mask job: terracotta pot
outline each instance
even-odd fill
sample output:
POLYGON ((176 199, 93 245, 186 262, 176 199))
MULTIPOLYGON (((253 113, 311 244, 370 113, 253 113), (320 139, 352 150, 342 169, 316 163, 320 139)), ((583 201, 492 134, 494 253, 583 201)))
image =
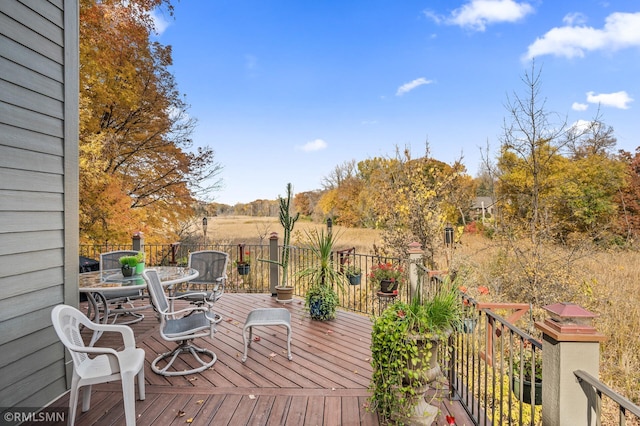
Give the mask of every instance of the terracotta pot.
POLYGON ((293 299, 293 293, 294 289, 293 286, 276 286, 276 292, 277 296, 276 301, 282 303, 288 303, 292 301, 293 299))

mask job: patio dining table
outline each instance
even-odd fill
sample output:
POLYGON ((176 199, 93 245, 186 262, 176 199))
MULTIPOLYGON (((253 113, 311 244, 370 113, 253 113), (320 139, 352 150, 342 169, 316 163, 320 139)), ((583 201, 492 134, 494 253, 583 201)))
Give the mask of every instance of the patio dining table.
MULTIPOLYGON (((88 303, 88 316, 95 322, 106 324, 109 320, 109 316, 114 313, 109 307, 109 303, 117 299, 127 300, 133 295, 141 294, 147 287, 146 283, 142 276, 137 274, 130 277, 124 277, 120 270, 115 269, 83 273, 79 273, 79 292, 86 295, 88 303), (103 306, 102 313, 99 306, 103 306)), ((166 266, 159 266, 151 268, 157 271, 163 286, 168 287, 195 279, 199 276, 199 272, 193 268, 166 266)), ((135 314, 136 310, 148 309, 149 304, 143 306, 128 308, 119 308, 117 312, 124 312, 135 314)), ((99 338, 102 332, 95 332, 89 344, 91 347, 99 338)))

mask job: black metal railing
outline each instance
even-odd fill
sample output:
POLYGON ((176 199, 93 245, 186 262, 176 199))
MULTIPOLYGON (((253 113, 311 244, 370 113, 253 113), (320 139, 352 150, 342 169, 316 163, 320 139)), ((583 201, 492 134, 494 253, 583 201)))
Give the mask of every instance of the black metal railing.
POLYGON ((512 311, 512 317, 519 317, 528 311, 527 305, 517 304, 480 304, 470 297, 463 296, 465 311, 462 330, 454 335, 452 340, 453 354, 448 370, 451 396, 459 400, 471 418, 479 425, 505 424, 524 425, 534 425, 541 424, 541 400, 542 346, 540 342, 504 318, 500 313, 512 311))
MULTIPOLYGON (((226 290, 230 292, 263 293, 270 293, 270 268, 272 264, 267 261, 270 257, 270 245, 263 245, 238 244, 234 245, 216 244, 198 244, 192 245, 176 244, 145 244, 142 248, 146 255, 147 266, 187 265, 189 253, 202 250, 218 250, 229 254, 228 282, 226 290), (239 271, 236 265, 242 251, 244 261, 250 260, 249 271, 239 271)), ((359 285, 345 285, 343 289, 338 291, 340 306, 345 309, 360 313, 378 315, 391 300, 408 300, 408 285, 401 286, 397 296, 380 298, 377 294, 376 284, 371 280, 370 275, 374 265, 385 263, 402 264, 406 274, 407 268, 403 261, 397 258, 362 254, 349 250, 348 255, 341 251, 334 252, 334 264, 336 269, 343 270, 347 264, 358 267, 361 272, 361 281, 359 285)), ((296 272, 310 265, 313 260, 311 249, 303 247, 291 247, 289 268, 287 282, 294 283, 295 295, 303 297, 309 287, 308 282, 296 276, 296 272)), ((117 250, 132 250, 132 244, 80 245, 80 255, 93 259, 99 259, 100 253, 117 250)), ((278 253, 282 246, 277 246, 278 253)))
POLYGON ((589 404, 588 411, 593 414, 595 422, 591 422, 591 424, 602 425, 601 419, 602 415, 603 395, 607 397, 611 403, 617 406, 618 418, 618 424, 622 426, 634 420, 636 425, 640 420, 640 407, 634 404, 629 400, 619 394, 596 378, 584 371, 577 369, 574 373, 587 397, 589 404))

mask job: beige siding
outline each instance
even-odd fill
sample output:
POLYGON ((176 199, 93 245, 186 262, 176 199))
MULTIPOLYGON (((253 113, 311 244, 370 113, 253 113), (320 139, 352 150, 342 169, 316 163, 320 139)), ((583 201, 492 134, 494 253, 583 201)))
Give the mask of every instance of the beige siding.
POLYGON ((44 407, 67 389, 69 365, 64 351, 51 326, 50 313, 53 306, 60 303, 77 305, 78 241, 77 217, 78 189, 78 128, 78 0, 1 0, 0 5, 0 355, 0 405, 4 407, 44 407))

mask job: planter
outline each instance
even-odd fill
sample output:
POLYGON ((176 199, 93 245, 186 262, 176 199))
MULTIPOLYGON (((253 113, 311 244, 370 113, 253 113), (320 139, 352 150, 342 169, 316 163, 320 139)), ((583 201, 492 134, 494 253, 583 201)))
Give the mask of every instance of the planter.
POLYGON ((128 265, 123 265, 121 268, 122 275, 125 277, 129 277, 133 276, 134 272, 135 272, 135 268, 133 268, 128 265))
POLYGON ((237 265, 237 271, 239 275, 248 275, 250 271, 250 264, 243 264, 241 265, 237 265))
MULTIPOLYGON (((531 387, 532 383, 528 380, 524 379, 522 383, 522 397, 521 401, 526 404, 531 404, 531 387)), ((542 405, 542 382, 536 382, 535 384, 534 405, 542 405)), ((520 377, 512 377, 512 388, 514 395, 515 393, 516 398, 520 399, 520 377)))
POLYGON ((387 280, 381 280, 380 283, 380 291, 383 293, 393 293, 398 287, 398 283, 397 281, 387 280))
POLYGON ((137 264, 135 270, 135 274, 138 275, 142 274, 144 271, 145 263, 143 262, 137 264))
POLYGON ((276 295, 277 293, 276 301, 280 303, 290 303, 293 299, 293 293, 294 289, 293 286, 276 286, 276 295))
POLYGON ((406 373, 402 383, 414 387, 416 394, 416 399, 414 408, 412 412, 404 413, 397 413, 391 418, 399 423, 414 425, 431 425, 435 420, 439 412, 439 408, 427 402, 428 398, 424 398, 432 382, 443 374, 438 361, 438 348, 440 343, 440 339, 435 339, 425 336, 415 335, 408 337, 415 341, 418 347, 418 355, 420 360, 415 366, 408 365, 407 368, 412 371, 412 378, 406 373), (427 364, 425 365, 422 360, 427 364))
POLYGON ((463 332, 468 334, 473 333, 477 323, 477 319, 475 318, 465 318, 463 321, 463 332))
POLYGON ((359 275, 347 275, 348 280, 351 285, 360 285, 361 283, 361 274, 357 274, 359 275))
POLYGON ((324 306, 321 300, 317 300, 310 303, 309 309, 309 313, 312 320, 321 321, 325 321, 331 319, 332 315, 328 307, 324 306))

